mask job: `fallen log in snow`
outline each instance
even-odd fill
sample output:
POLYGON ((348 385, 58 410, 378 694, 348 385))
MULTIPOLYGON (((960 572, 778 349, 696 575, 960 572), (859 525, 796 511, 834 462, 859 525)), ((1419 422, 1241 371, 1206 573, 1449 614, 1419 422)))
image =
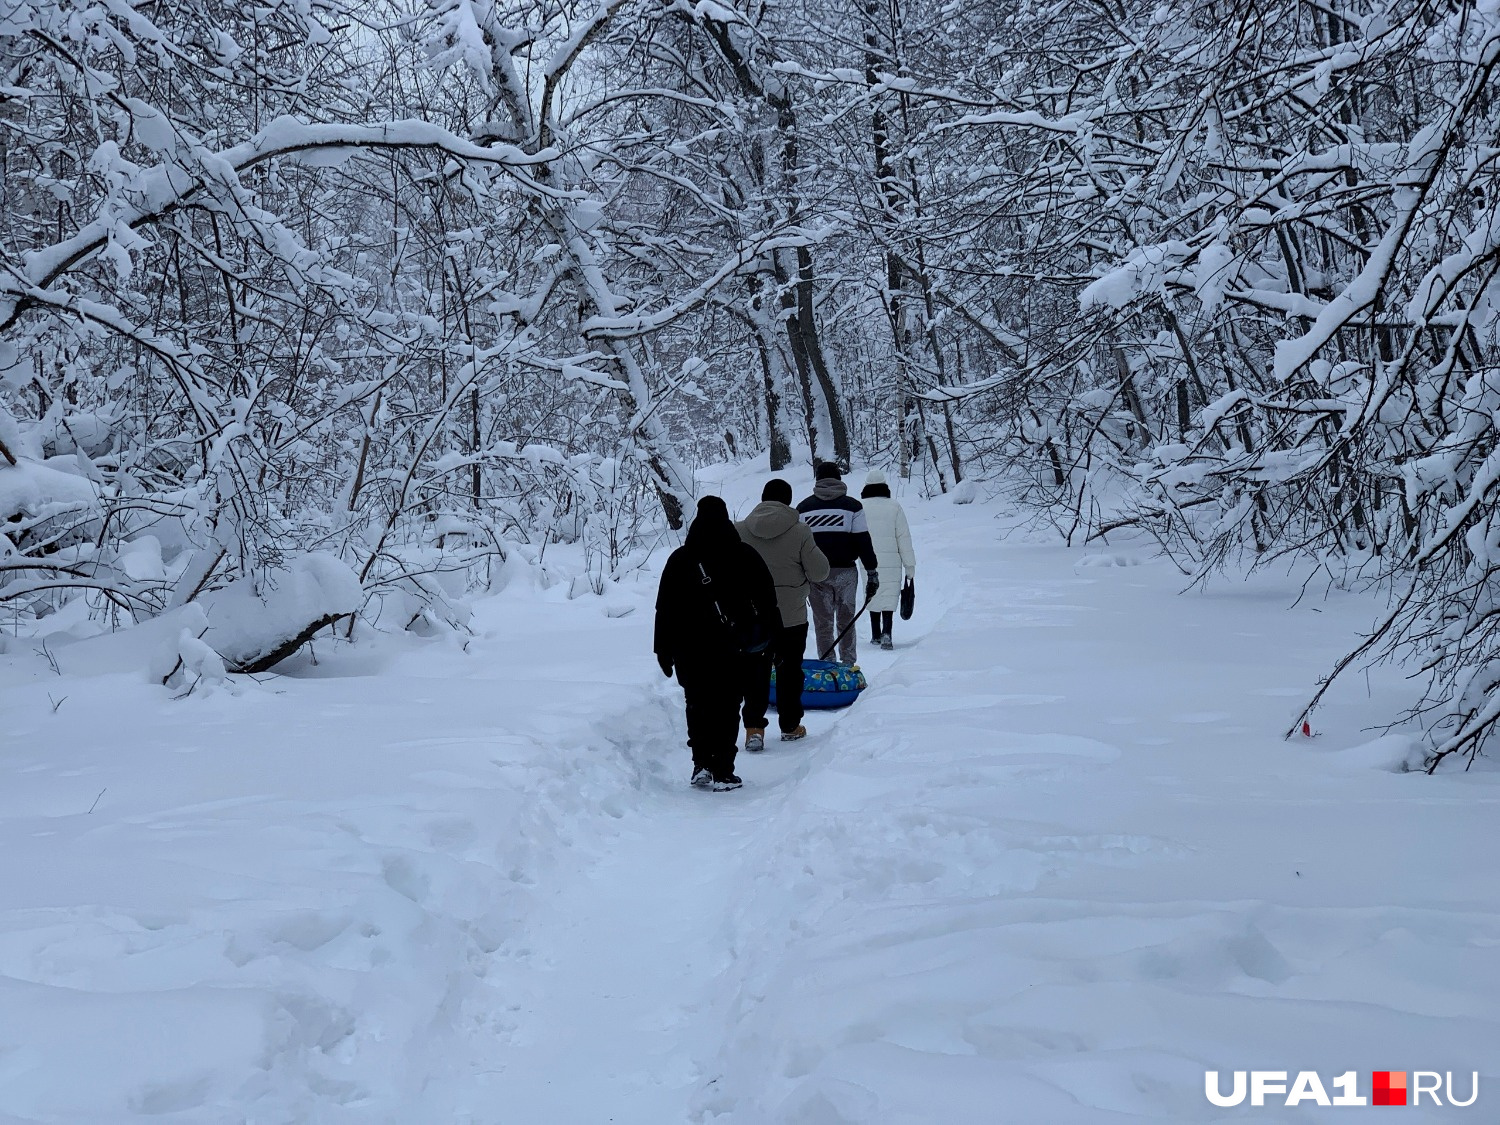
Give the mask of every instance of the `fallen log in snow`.
POLYGON ((331 554, 313 553, 293 559, 284 566, 262 571, 198 598, 209 625, 200 639, 222 657, 229 672, 252 673, 265 671, 292 654, 322 629, 356 613, 363 603, 364 593, 352 569, 331 554))

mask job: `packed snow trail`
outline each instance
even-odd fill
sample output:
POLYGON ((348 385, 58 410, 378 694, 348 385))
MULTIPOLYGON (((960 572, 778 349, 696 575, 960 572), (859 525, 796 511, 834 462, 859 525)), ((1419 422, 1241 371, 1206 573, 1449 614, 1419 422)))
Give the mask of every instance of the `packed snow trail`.
POLYGON ((811 735, 797 744, 782 744, 774 730, 763 754, 741 754, 737 768, 755 783, 731 794, 691 791, 679 690, 662 682, 648 702, 600 729, 602 744, 626 769, 625 795, 605 800, 601 811, 616 821, 609 848, 562 888, 531 921, 548 945, 545 966, 530 982, 517 1022, 536 1031, 496 1047, 500 1072, 493 1089, 512 1121, 685 1122, 696 1118, 691 1102, 717 1080, 704 1072, 723 1038, 725 999, 719 988, 744 952, 734 944, 742 893, 766 852, 774 853, 779 811, 807 774, 832 756, 841 714, 811 712, 805 720, 811 735))
MULTIPOLYGON (((1360 729, 1390 708, 1366 696, 1363 678, 1336 691, 1315 718, 1320 738, 1287 743, 1279 736, 1316 678, 1371 616, 1372 602, 1348 594, 1297 600, 1302 575, 1178 593, 1172 567, 1123 546, 1070 549, 1026 542, 983 506, 911 505, 921 576, 916 620, 896 623, 897 651, 870 653, 860 628, 871 689, 854 709, 810 716, 811 738, 739 760, 746 787, 725 795, 688 788, 680 693, 648 655, 653 576, 598 599, 538 586, 528 571, 480 608, 479 636, 465 646, 442 639, 383 655, 325 652, 292 674, 173 702, 137 674, 102 674, 101 657, 54 650, 60 675, 27 648, 0 658, 0 1122, 924 1125, 1219 1120, 1203 1094, 1203 1070, 1428 1068, 1495 1080, 1500 982, 1495 772, 1401 775, 1388 768, 1407 751, 1360 729)), ((1312 1106, 1252 1111, 1269 1121, 1319 1121, 1341 1112, 1312 1106)), ((1398 671, 1370 677, 1370 692, 1406 698, 1398 671)))
POLYGON ((730 962, 723 929, 732 907, 733 883, 725 879, 756 823, 756 798, 749 794, 710 794, 686 789, 687 756, 663 699, 636 715, 637 727, 661 733, 648 743, 605 740, 603 750, 618 753, 635 770, 629 794, 604 808, 620 820, 609 849, 575 874, 529 921, 546 938, 545 968, 526 982, 525 1001, 516 1016, 524 1034, 494 1047, 502 1075, 495 1088, 507 1115, 494 1120, 659 1122, 684 1121, 698 1074, 691 1045, 703 999, 730 962))

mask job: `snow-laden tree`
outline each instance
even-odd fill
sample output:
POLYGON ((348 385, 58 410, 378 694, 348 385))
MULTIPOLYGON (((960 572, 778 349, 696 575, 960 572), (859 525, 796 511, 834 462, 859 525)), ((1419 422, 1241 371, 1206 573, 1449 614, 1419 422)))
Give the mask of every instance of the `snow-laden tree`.
POLYGON ((92 591, 139 618, 311 549, 334 549, 357 573, 378 611, 410 617, 445 599, 434 572, 468 568, 515 542, 583 536, 606 576, 634 550, 644 484, 677 526, 693 491, 665 420, 705 366, 683 329, 747 263, 807 241, 798 230, 746 223, 729 243, 699 244, 692 209, 724 210, 676 166, 702 121, 682 141, 641 125, 673 92, 620 83, 652 62, 655 46, 614 9, 450 4, 407 11, 373 5, 254 8, 190 2, 149 11, 86 2, 12 5, 0 23, 0 55, 7 67, 0 121, 5 200, 0 263, 0 361, 6 382, 0 424, 0 502, 5 523, 0 595, 20 615, 48 614, 78 590, 92 591), (676 195, 663 213, 662 184, 676 195))
MULTIPOLYGON (((1149 378, 1175 408, 1127 468, 1145 492, 1141 513, 1198 570, 1234 557, 1243 543, 1266 556, 1288 551, 1317 553, 1392 583, 1400 593, 1395 609, 1353 656, 1382 655, 1414 660, 1432 674, 1422 713, 1434 735, 1432 759, 1479 748, 1500 715, 1492 609, 1497 573, 1489 544, 1496 498, 1491 471, 1496 356, 1500 125, 1495 98, 1500 19, 1467 5, 1399 5, 1316 10, 1290 4, 1277 20, 1242 20, 1233 39, 1204 51, 1187 99, 1150 95, 1172 109, 1160 149, 1135 190, 1153 206, 1132 209, 1133 230, 1117 265, 1083 291, 1082 301, 1120 344, 1129 379, 1149 378)), ((1181 61, 1181 44, 1164 35, 1163 49, 1181 61)))
POLYGON ((1003 477, 1075 542, 1142 527, 1191 575, 1297 553, 1322 559, 1339 580, 1385 583, 1394 609, 1350 659, 1407 659, 1428 670, 1433 759, 1478 751, 1500 718, 1495 528, 1500 14, 1493 0, 1294 0, 1063 4, 818 0, 798 5, 670 0, 315 0, 244 7, 202 0, 135 7, 116 0, 10 0, 0 16, 0 599, 16 629, 71 603, 134 620, 292 570, 301 556, 338 556, 380 624, 462 622, 456 593, 515 551, 533 559, 558 539, 582 543, 594 589, 633 564, 661 527, 683 523, 699 462, 766 451, 773 469, 804 455, 892 466, 936 492, 977 473, 1003 477))
POLYGON ((968 204, 990 216, 968 267, 995 304, 990 330, 1009 357, 958 393, 997 404, 994 445, 1034 467, 1039 497, 1057 510, 1070 533, 1091 537, 1130 522, 1153 530, 1189 573, 1203 574, 1248 550, 1261 559, 1291 550, 1395 585, 1398 606, 1356 655, 1414 658, 1433 675, 1423 714, 1434 734, 1433 758, 1477 749, 1500 714, 1490 609, 1495 579, 1489 529, 1494 510, 1490 395, 1496 375, 1497 64, 1500 30, 1493 4, 1284 4, 1250 9, 1231 3, 994 11, 997 47, 959 82, 919 70, 900 88, 951 113, 929 132, 949 135, 973 185, 968 204), (973 137, 991 141, 977 157, 973 137))

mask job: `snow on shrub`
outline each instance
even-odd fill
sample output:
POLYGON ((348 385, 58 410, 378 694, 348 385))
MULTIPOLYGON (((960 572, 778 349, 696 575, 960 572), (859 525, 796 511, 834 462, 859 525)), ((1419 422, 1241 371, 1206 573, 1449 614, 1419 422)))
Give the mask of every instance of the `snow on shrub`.
POLYGON ((48 420, 41 430, 41 438, 45 452, 54 457, 82 452, 91 457, 106 453, 112 448, 114 441, 114 429, 117 421, 110 411, 94 411, 57 416, 48 420))
POLYGON ((463 597, 468 568, 460 554, 457 561, 445 560, 441 552, 412 550, 401 555, 404 572, 388 578, 373 576, 369 583, 369 600, 361 616, 375 627, 408 630, 423 635, 433 635, 447 629, 467 629, 474 613, 463 597))
MULTIPOLYGON (((13 466, 0 458, 0 602, 18 600, 22 605, 78 578, 76 564, 93 554, 93 541, 101 525, 102 515, 97 484, 79 473, 79 462, 71 456, 40 461, 22 457, 13 466), (60 583, 53 575, 59 573, 63 576, 60 583)), ((48 612, 58 607, 48 604, 37 612, 48 612)))
POLYGON ((26 522, 31 530, 40 527, 43 522, 82 511, 89 512, 96 506, 98 494, 95 483, 77 473, 77 460, 72 457, 57 457, 44 462, 22 459, 14 466, 0 462, 0 520, 11 522, 26 522))
POLYGON ((201 640, 222 657, 227 670, 235 672, 257 672, 266 670, 295 651, 321 629, 358 612, 365 598, 355 573, 334 555, 316 551, 293 559, 283 566, 265 569, 199 598, 209 625, 201 640))

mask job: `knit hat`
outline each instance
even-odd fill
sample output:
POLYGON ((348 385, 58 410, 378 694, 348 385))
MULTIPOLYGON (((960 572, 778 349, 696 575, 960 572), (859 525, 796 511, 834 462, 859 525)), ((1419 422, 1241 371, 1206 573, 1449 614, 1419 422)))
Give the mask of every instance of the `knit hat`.
POLYGON ((764 487, 761 498, 764 501, 776 501, 787 505, 791 504, 793 494, 790 484, 782 478, 771 478, 764 487))
POLYGON ((729 517, 726 503, 721 497, 714 495, 706 495, 697 502, 697 515, 715 521, 727 521, 729 517))
POLYGON ((816 481, 827 480, 842 480, 842 473, 836 464, 827 461, 816 464, 814 476, 816 481))
POLYGON ((884 473, 879 470, 872 469, 866 474, 865 485, 882 485, 887 483, 884 473))

